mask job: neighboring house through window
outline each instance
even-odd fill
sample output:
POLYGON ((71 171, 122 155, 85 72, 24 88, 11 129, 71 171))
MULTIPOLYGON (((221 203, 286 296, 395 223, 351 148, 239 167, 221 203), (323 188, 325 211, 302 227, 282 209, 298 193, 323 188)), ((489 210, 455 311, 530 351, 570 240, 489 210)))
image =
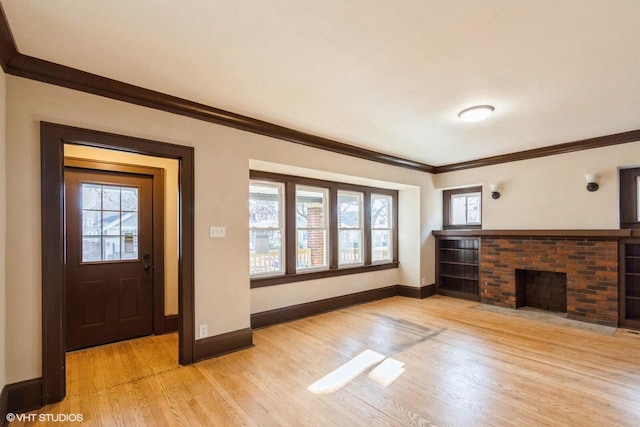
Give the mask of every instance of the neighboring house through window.
POLYGON ((249 248, 251 287, 257 287, 397 267, 398 263, 397 238, 397 190, 392 190, 256 171, 251 171, 249 189, 249 248))

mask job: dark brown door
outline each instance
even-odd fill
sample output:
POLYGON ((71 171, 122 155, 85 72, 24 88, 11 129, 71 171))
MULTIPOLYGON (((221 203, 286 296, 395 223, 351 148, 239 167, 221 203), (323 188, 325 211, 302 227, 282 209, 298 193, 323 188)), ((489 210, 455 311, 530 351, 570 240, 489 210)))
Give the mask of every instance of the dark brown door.
POLYGON ((66 220, 66 277, 67 351, 153 334, 153 276, 152 177, 148 176, 112 172, 65 168, 66 220))

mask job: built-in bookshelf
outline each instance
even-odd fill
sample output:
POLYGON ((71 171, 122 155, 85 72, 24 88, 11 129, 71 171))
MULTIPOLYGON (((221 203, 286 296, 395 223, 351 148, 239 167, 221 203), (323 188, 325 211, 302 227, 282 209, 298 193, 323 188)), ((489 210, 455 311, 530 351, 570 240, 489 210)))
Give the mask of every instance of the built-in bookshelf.
POLYGON ((439 237, 437 241, 436 276, 438 293, 450 296, 479 301, 479 262, 480 242, 480 238, 454 237, 439 237))
POLYGON ((623 241, 620 256, 624 258, 621 263, 623 267, 621 272, 620 291, 620 325, 622 326, 640 329, 640 241, 635 240, 631 241, 623 241))

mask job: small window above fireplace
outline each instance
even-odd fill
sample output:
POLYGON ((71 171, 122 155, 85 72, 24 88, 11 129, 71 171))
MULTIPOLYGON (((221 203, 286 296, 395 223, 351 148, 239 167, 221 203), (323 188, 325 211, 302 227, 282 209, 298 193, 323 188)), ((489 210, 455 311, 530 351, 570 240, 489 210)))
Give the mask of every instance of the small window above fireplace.
POLYGON ((482 190, 481 186, 450 190, 443 191, 443 229, 477 229, 481 228, 482 222, 481 214, 482 190))
POLYGON ((631 168, 629 169, 621 169, 619 174, 620 182, 620 228, 640 228, 640 168, 631 168))

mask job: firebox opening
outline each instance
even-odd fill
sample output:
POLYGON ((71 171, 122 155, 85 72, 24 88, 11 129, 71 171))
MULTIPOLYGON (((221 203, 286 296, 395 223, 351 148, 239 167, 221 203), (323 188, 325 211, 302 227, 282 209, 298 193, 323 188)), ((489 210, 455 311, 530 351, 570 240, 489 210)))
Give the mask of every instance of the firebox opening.
POLYGON ((567 313, 567 282, 566 273, 530 270, 516 269, 516 308, 527 307, 531 307, 554 312, 567 313))

